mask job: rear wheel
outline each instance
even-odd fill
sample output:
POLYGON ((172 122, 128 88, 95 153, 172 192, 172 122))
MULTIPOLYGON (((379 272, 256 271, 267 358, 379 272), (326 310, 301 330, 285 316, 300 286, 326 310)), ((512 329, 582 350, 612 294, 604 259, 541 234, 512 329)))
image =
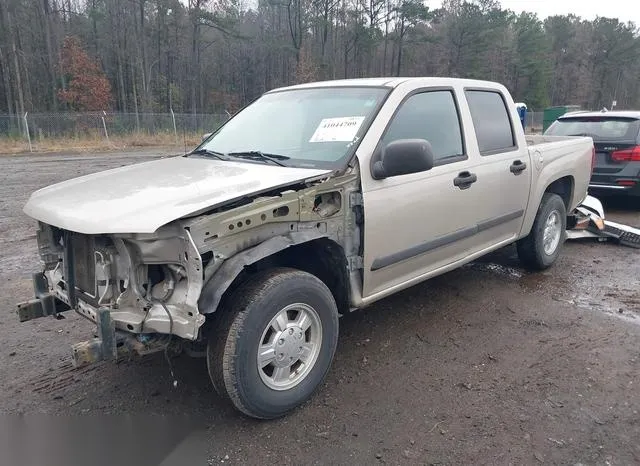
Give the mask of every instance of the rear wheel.
POLYGON ((284 415, 309 399, 324 379, 329 369, 337 346, 338 328, 338 313, 335 301, 329 289, 316 277, 305 272, 289 269, 274 269, 252 277, 237 289, 223 304, 221 318, 210 334, 207 353, 209 373, 216 390, 231 401, 237 409, 251 417, 269 419, 284 415))
POLYGON ((543 270, 549 267, 557 260, 566 236, 566 227, 567 217, 565 205, 561 197, 553 193, 545 193, 543 197, 529 235, 517 242, 517 252, 522 263, 528 268, 535 270, 543 270))

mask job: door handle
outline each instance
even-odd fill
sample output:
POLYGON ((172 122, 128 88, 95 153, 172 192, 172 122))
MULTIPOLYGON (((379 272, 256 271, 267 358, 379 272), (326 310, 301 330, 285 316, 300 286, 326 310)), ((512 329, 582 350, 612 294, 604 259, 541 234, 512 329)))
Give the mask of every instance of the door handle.
POLYGON ((469 188, 471 185, 477 181, 477 176, 473 173, 467 171, 463 171, 453 180, 454 186, 455 186, 462 190, 469 188))
POLYGON ((510 172, 517 176, 518 175, 525 170, 527 166, 526 163, 525 163, 520 160, 516 160, 511 164, 510 168, 510 172))

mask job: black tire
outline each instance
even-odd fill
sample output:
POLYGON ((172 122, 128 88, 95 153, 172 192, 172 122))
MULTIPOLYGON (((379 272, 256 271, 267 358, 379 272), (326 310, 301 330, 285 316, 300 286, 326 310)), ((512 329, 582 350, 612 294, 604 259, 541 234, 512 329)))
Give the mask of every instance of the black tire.
POLYGON ((520 260, 525 267, 529 269, 538 271, 547 269, 556 261, 561 251, 564 242, 566 238, 566 224, 567 220, 566 207, 562 199, 559 195, 552 193, 545 193, 542 199, 529 235, 516 242, 517 250, 520 260), (544 235, 545 225, 547 220, 554 211, 560 216, 561 228, 560 239, 556 247, 550 254, 544 251, 544 235))
POLYGON ((222 304, 221 313, 208 338, 207 361, 209 375, 217 392, 232 402, 239 411, 251 417, 261 419, 271 419, 283 416, 308 400, 325 379, 331 365, 337 345, 339 327, 337 307, 333 295, 324 283, 312 274, 293 269, 278 268, 256 274, 235 290, 222 304), (258 348, 261 343, 262 335, 272 319, 284 308, 295 303, 303 303, 313 308, 319 318, 322 329, 317 357, 306 376, 294 387, 284 390, 273 389, 263 382, 257 360, 258 348))

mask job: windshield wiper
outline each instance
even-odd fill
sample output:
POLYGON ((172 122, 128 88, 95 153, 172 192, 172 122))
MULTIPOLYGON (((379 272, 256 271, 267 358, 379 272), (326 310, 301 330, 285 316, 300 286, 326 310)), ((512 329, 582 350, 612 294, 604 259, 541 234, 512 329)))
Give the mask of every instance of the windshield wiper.
POLYGON ((291 158, 289 157, 277 154, 273 154, 265 153, 255 150, 250 151, 245 151, 231 152, 226 154, 226 155, 234 157, 251 159, 256 160, 261 160, 270 161, 276 164, 281 166, 286 167, 286 165, 279 161, 283 160, 287 160, 291 158))
POLYGON ((191 155, 191 154, 198 155, 206 155, 213 156, 221 160, 225 160, 225 161, 229 160, 225 157, 225 154, 220 152, 215 151, 208 149, 203 148, 192 151, 188 154, 191 155))

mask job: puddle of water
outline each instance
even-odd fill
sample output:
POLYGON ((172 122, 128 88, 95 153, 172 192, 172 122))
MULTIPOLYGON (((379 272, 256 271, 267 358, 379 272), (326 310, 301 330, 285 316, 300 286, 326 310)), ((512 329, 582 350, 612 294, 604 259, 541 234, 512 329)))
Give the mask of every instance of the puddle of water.
MULTIPOLYGON (((638 312, 640 309, 636 309, 628 304, 629 296, 627 296, 627 292, 634 293, 630 290, 626 290, 616 289, 604 283, 598 283, 597 286, 587 280, 579 279, 573 284, 573 289, 579 292, 572 295, 570 299, 562 298, 553 298, 558 301, 565 302, 585 311, 598 312, 613 316, 628 323, 640 325, 640 316, 638 312)), ((636 302, 632 298, 629 302, 636 302)))
POLYGON ((530 273, 518 268, 503 265, 492 262, 474 262, 463 266, 473 270, 490 273, 516 281, 529 292, 535 291, 550 287, 549 277, 545 272, 530 273))
POLYGON ((524 274, 519 270, 515 268, 488 262, 473 262, 462 266, 465 268, 469 268, 475 270, 494 273, 499 275, 508 277, 514 279, 518 279, 522 278, 524 274))
POLYGON ((550 281, 550 277, 546 273, 542 272, 536 273, 524 273, 520 281, 520 285, 528 291, 534 291, 546 289, 554 288, 558 286, 558 284, 550 281))
POLYGON ((593 297, 582 295, 577 297, 573 300, 577 308, 590 311, 599 311, 615 317, 624 321, 638 325, 640 325, 640 318, 632 311, 624 310, 624 308, 616 303, 603 303, 593 302, 593 297))
POLYGON ((566 283, 550 280, 550 276, 544 273, 528 273, 515 268, 490 262, 473 262, 463 267, 482 272, 487 272, 517 281, 521 286, 529 291, 534 291, 543 289, 557 293, 558 296, 552 299, 561 302, 565 302, 585 311, 600 312, 610 315, 629 323, 640 325, 640 308, 636 309, 628 303, 635 303, 639 301, 632 296, 628 295, 627 291, 633 295, 634 291, 616 289, 613 285, 601 282, 593 283, 591 279, 578 276, 576 281, 566 283), (573 292, 567 298, 567 288, 573 292))

